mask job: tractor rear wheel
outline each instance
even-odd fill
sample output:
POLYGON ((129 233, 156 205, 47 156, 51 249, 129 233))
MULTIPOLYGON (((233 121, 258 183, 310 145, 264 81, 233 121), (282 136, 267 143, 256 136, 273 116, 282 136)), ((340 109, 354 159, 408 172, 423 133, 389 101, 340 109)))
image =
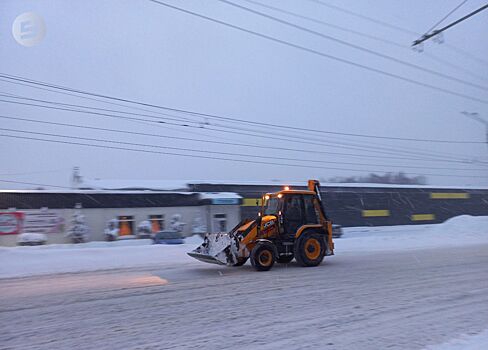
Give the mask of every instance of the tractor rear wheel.
POLYGON ((295 244, 295 258, 299 265, 304 266, 316 266, 320 264, 325 256, 326 248, 325 235, 317 233, 311 232, 306 232, 299 237, 295 244))
POLYGON ((250 257, 252 266, 258 271, 267 271, 271 269, 274 264, 276 258, 274 248, 271 243, 261 242, 256 244, 256 246, 252 249, 250 257))

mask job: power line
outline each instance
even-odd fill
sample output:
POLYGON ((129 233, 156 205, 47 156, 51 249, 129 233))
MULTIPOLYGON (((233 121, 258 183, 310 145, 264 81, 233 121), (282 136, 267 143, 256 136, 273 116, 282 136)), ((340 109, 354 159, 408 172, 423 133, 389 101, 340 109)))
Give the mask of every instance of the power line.
POLYGON ((438 35, 448 29, 462 22, 467 19, 484 10, 488 8, 488 3, 480 8, 457 20, 443 27, 428 34, 424 34, 421 38, 414 41, 412 45, 413 46, 415 46, 433 37, 438 35))
MULTIPOLYGON (((327 3, 322 0, 307 0, 309 1, 325 7, 331 8, 336 10, 376 24, 392 29, 402 32, 409 35, 418 36, 422 34, 403 27, 398 26, 378 19, 366 16, 360 13, 355 12, 338 6, 327 3)), ((488 66, 488 62, 485 60, 479 58, 472 54, 460 49, 455 46, 446 43, 445 46, 459 54, 476 61, 484 65, 488 66)))
MULTIPOLYGON (((5 79, 0 79, 2 81, 11 84, 19 85, 31 88, 55 93, 74 97, 106 104, 119 106, 130 109, 143 111, 163 115, 165 115, 165 113, 153 111, 145 108, 141 108, 136 106, 119 103, 104 99, 99 99, 82 95, 78 93, 72 93, 60 90, 56 88, 48 88, 29 84, 42 83, 34 80, 29 80, 29 83, 24 83, 17 81, 5 79)), ((182 119, 190 120, 186 118, 182 119)))
MULTIPOLYGON (((310 154, 311 153, 329 155, 336 155, 378 159, 378 155, 370 155, 335 152, 326 151, 326 152, 315 149, 314 150, 282 147, 277 147, 262 145, 258 145, 247 143, 226 142, 211 140, 205 140, 164 135, 122 130, 71 124, 66 123, 43 121, 25 118, 0 115, 0 118, 5 119, 29 122, 67 127, 81 128, 91 130, 104 131, 127 134, 141 136, 154 137, 166 139, 172 139, 188 141, 201 142, 220 145, 241 146, 250 148, 267 149, 298 152, 310 154)), ((393 156, 381 156, 382 159, 410 160, 436 162, 457 163, 466 164, 465 161, 433 159, 428 159, 393 156)))
POLYGON ((36 183, 26 182, 16 181, 10 180, 0 179, 0 182, 7 183, 21 184, 26 185, 30 185, 44 187, 51 187, 69 189, 73 189, 70 187, 62 186, 46 184, 42 184, 36 183))
MULTIPOLYGON (((358 146, 356 145, 352 145, 354 147, 343 147, 346 145, 351 146, 350 143, 332 143, 319 140, 319 143, 302 140, 298 141, 294 136, 284 135, 288 138, 284 139, 279 137, 269 135, 269 133, 261 130, 254 131, 265 135, 261 135, 251 134, 247 132, 241 132, 216 129, 208 126, 202 127, 200 124, 198 127, 187 124, 179 124, 163 122, 166 125, 174 125, 180 127, 203 129, 208 130, 226 133, 233 134, 271 139, 283 140, 288 142, 301 143, 299 144, 305 143, 313 145, 327 145, 331 147, 339 148, 358 149, 358 146), (343 146, 336 146, 336 144, 339 144, 343 146)), ((34 104, 10 101, 0 100, 0 102, 12 103, 38 107, 41 108, 46 108, 89 114, 94 114, 98 116, 103 116, 141 122, 140 118, 127 117, 97 112, 93 113, 88 111, 74 109, 46 106, 34 104)), ((369 148, 375 148, 380 150, 379 153, 387 154, 391 154, 393 153, 384 150, 389 150, 395 153, 402 153, 434 157, 438 157, 440 156, 429 152, 422 151, 419 153, 418 151, 410 152, 403 148, 400 150, 383 147, 377 147, 369 146, 369 148)), ((257 124, 278 127, 287 129, 294 129, 295 127, 255 122, 257 124)), ((238 119, 215 116, 215 118, 219 118, 223 120, 229 120, 253 124, 255 123, 238 119)), ((327 131, 315 130, 316 129, 295 128, 301 131, 312 132, 319 132, 328 133, 327 131)), ((222 126, 223 128, 242 130, 248 131, 249 130, 235 127, 222 126)), ((55 102, 43 100, 37 100, 52 104, 60 104, 59 102, 55 102)), ((86 109, 92 108, 87 106, 71 105, 86 109)), ((149 116, 158 119, 168 119, 163 117, 149 116)), ((151 121, 143 118, 142 121, 150 123, 151 121)), ((359 149, 363 149, 365 148, 361 145, 359 149)), ((126 113, 123 111, 116 111, 122 113, 126 113)), ((469 143, 473 143, 473 141, 466 141, 469 143)), ((465 156, 459 155, 460 158, 465 156)), ((197 112, 191 112, 195 114, 197 112)))
MULTIPOLYGON (((331 147, 339 148, 358 149, 357 144, 352 147, 344 147, 345 144, 351 146, 351 143, 333 143, 320 141, 320 143, 302 140, 298 141, 295 139, 294 135, 290 136, 286 135, 287 139, 269 135, 268 132, 257 131, 265 134, 266 136, 233 131, 222 130, 200 125, 197 127, 186 124, 177 124, 164 122, 165 125, 174 125, 180 127, 195 128, 233 134, 271 139, 283 140, 288 142, 301 143, 299 144, 306 143, 314 145, 327 145, 331 147), (336 144, 340 144, 343 146, 336 146, 336 144)), ((252 124, 258 124, 267 126, 271 126, 288 129, 297 129, 301 131, 312 132, 316 132, 329 133, 326 131, 311 129, 299 128, 283 125, 279 125, 256 122, 256 123, 245 120, 238 119, 219 116, 211 116, 215 119, 228 120, 252 124)), ((63 108, 59 108, 11 101, 0 100, 1 101, 9 103, 15 103, 44 108, 51 108, 61 110, 81 113, 92 114, 91 112, 63 108)), ((430 152, 426 153, 423 149, 420 153, 418 151, 410 152, 403 147, 401 150, 391 149, 394 153, 403 153, 433 157, 438 157, 440 156, 430 152)), ((98 113, 92 113, 99 116, 104 116, 141 122, 138 118, 132 118, 96 112, 98 113)), ((392 152, 385 152, 385 147, 381 146, 377 152, 385 154, 392 154, 392 152)), ((60 104, 59 102, 55 102, 43 100, 37 100, 52 104, 60 104)), ((228 129, 246 130, 235 127, 221 126, 228 129)), ((71 105, 86 109, 92 107, 76 105, 71 105)), ((42 84, 43 83, 29 80, 29 82, 42 84)), ((161 117, 149 116, 152 118, 161 119, 161 117)), ((145 122, 150 123, 150 120, 142 119, 145 122)), ((197 112, 185 111, 190 113, 197 114, 197 112)), ((369 146, 369 148, 374 148, 378 149, 378 147, 369 146)), ((157 106, 164 109, 168 107, 157 106)), ((469 143, 476 143, 472 141, 466 141, 469 143)), ((359 149, 363 149, 365 148, 361 145, 359 149)), ((122 113, 126 113, 123 111, 116 111, 122 113)), ((11 83, 17 83, 15 80, 11 83)), ((459 157, 464 157, 463 155, 459 155, 459 157)))
POLYGON ((146 147, 167 149, 181 151, 186 151, 200 153, 209 153, 228 156, 250 157, 252 158, 293 161, 328 164, 332 163, 334 164, 361 165, 385 167, 421 168, 422 169, 450 170, 471 171, 477 170, 482 171, 487 169, 446 168, 437 168, 421 166, 398 165, 388 164, 371 164, 347 162, 327 161, 322 161, 314 159, 296 158, 274 156, 258 155, 228 152, 213 151, 196 149, 154 145, 152 144, 146 144, 108 140, 102 140, 94 138, 81 137, 77 136, 56 134, 30 131, 16 129, 0 128, 0 130, 46 136, 63 137, 73 139, 78 139, 88 141, 95 141, 121 144, 125 145, 146 147))
POLYGON ((469 0, 464 0, 459 4, 447 14, 440 20, 437 22, 430 28, 425 32, 426 34, 429 33, 439 25, 443 22, 451 15, 466 3, 469 0))
MULTIPOLYGON (((379 153, 393 155, 400 153, 424 157, 430 157, 430 159, 446 159, 444 155, 439 155, 429 152, 409 151, 405 149, 397 149, 385 147, 376 147, 369 145, 367 148, 348 143, 331 142, 319 140, 315 142, 308 138, 307 140, 297 139, 293 136, 273 133, 273 135, 261 131, 249 132, 235 131, 240 130, 248 131, 248 129, 242 129, 234 127, 229 130, 224 130, 207 127, 203 128, 185 124, 177 124, 165 122, 161 122, 165 124, 180 126, 187 128, 195 128, 203 130, 208 130, 231 134, 232 135, 242 135, 262 138, 268 140, 277 140, 291 142, 301 144, 308 144, 317 146, 327 146, 335 148, 352 149, 371 152, 371 149, 375 149, 375 153, 379 153), (256 134, 256 132, 264 134, 262 135, 256 134), (279 137, 279 135, 286 136, 284 137, 279 137)), ((73 112, 106 117, 135 121, 144 121, 158 123, 158 121, 152 121, 145 119, 141 119, 133 117, 128 117, 98 112, 93 112, 82 110, 42 105, 15 101, 0 100, 0 102, 3 102, 50 109, 73 112)), ((466 163, 466 160, 462 159, 456 159, 461 162, 466 163)))
MULTIPOLYGON (((349 162, 327 161, 322 161, 314 159, 295 158, 275 156, 258 155, 224 152, 219 152, 187 148, 182 148, 165 146, 161 146, 150 144, 131 143, 112 140, 106 140, 100 142, 119 143, 126 145, 161 148, 174 150, 195 152, 200 153, 211 153, 223 155, 232 155, 246 157, 265 158, 265 159, 294 161, 305 162, 329 164, 344 164, 348 165, 390 167, 444 170, 469 171, 483 171, 488 169, 477 169, 455 168, 438 167, 418 166, 409 165, 387 164, 379 164, 361 163, 349 162)), ((128 134, 134 134, 132 132, 105 128, 91 127, 62 123, 46 122, 39 121, 40 123, 52 125, 53 124, 65 126, 95 130, 114 132, 128 134)), ((14 129, 0 128, 0 130, 42 135, 42 136, 46 136, 65 137, 93 141, 99 141, 99 139, 85 138, 48 133, 44 133, 14 129)), ((24 118, 6 117, 0 115, 0 118, 27 121, 33 121, 24 118)), ((137 133, 146 136, 158 136, 153 134, 137 133)), ((307 153, 317 153, 312 150, 307 153)))
POLYGON ((488 101, 475 97, 426 83, 396 74, 372 67, 346 59, 335 56, 297 44, 271 36, 251 30, 223 21, 194 12, 156 0, 147 0, 154 3, 197 17, 237 30, 271 41, 306 52, 359 68, 385 76, 406 82, 440 92, 474 101, 479 103, 488 104, 488 101))
POLYGON ((265 18, 288 26, 328 40, 359 50, 396 63, 412 68, 453 81, 483 90, 483 91, 487 91, 488 87, 473 83, 427 68, 393 57, 365 47, 360 46, 314 30, 299 25, 264 13, 245 6, 240 5, 228 0, 218 0, 218 1, 265 18))
MULTIPOLYGON (((99 145, 91 143, 90 144, 71 141, 67 141, 47 139, 15 135, 0 134, 0 137, 7 137, 11 138, 33 140, 46 142, 85 146, 98 148, 131 151, 155 154, 160 154, 178 156, 205 159, 219 160, 226 161, 257 164, 276 165, 289 167, 310 168, 316 169, 335 170, 358 172, 375 172, 376 170, 368 169, 354 169, 330 167, 315 166, 303 164, 281 163, 262 161, 258 161, 242 159, 216 157, 201 155, 185 154, 170 152, 165 152, 142 149, 137 149, 125 147, 121 147, 106 145, 99 145)), ((484 176, 466 175, 431 174, 404 172, 408 175, 430 176, 453 177, 485 178, 484 176)), ((68 136, 62 136, 60 135, 56 137, 65 137, 73 139, 85 139, 91 141, 95 140, 94 139, 68 136)), ((123 143, 121 142, 97 139, 96 140, 100 142, 123 143)), ((21 130, 15 132, 33 133, 35 132, 28 132, 21 130)), ((1 130, 7 130, 5 129, 0 129, 1 130)))
MULTIPOLYGON (((290 16, 308 21, 317 24, 359 36, 368 39, 376 41, 405 50, 411 51, 410 47, 391 40, 359 31, 346 27, 334 24, 321 20, 291 11, 253 0, 241 0, 243 1, 269 9, 290 16)), ((475 73, 463 67, 431 53, 423 52, 422 55, 432 60, 450 67, 470 76, 477 79, 487 81, 487 79, 479 75, 479 73, 475 73)))
MULTIPOLYGON (((132 115, 136 116, 140 116, 152 118, 158 120, 168 120, 182 122, 187 122, 195 124, 200 124, 202 123, 184 118, 175 118, 173 115, 165 114, 167 117, 160 117, 147 114, 129 112, 125 111, 109 109, 93 107, 94 106, 86 106, 75 104, 71 104, 59 102, 37 99, 0 92, 0 96, 31 101, 40 102, 53 105, 81 108, 99 111, 117 113, 132 115)), ((10 101, 0 100, 0 102, 5 102, 10 103, 10 101)), ((39 106, 38 104, 33 106, 39 106)))
POLYGON ((53 173, 57 173, 70 170, 72 169, 69 169, 65 168, 65 169, 52 170, 40 171, 22 172, 18 173, 4 173, 0 174, 0 176, 13 176, 32 175, 36 174, 53 173))
POLYGON ((404 33, 412 35, 416 35, 419 34, 413 31, 393 24, 364 15, 344 8, 334 5, 325 2, 320 0, 308 0, 319 5, 334 9, 341 12, 369 21, 388 28, 403 32, 404 33))
MULTIPOLYGON (((297 127, 286 125, 281 125, 269 123, 259 122, 221 116, 213 114, 203 113, 181 109, 147 103, 126 99, 89 92, 60 86, 27 79, 3 74, 0 73, 0 75, 9 81, 14 79, 14 82, 21 81, 36 85, 49 86, 55 89, 60 90, 72 91, 79 94, 95 96, 102 98, 140 105, 166 110, 214 119, 218 119, 255 125, 259 125, 284 129, 291 129, 301 131, 307 131, 317 133, 329 134, 345 136, 382 139, 419 142, 453 143, 458 143, 475 144, 481 142, 471 141, 463 141, 441 140, 431 139, 409 138, 393 137, 387 136, 360 134, 339 132, 297 127)), ((126 114, 129 112, 121 112, 126 114)), ((152 118, 157 118, 153 116, 152 118)))

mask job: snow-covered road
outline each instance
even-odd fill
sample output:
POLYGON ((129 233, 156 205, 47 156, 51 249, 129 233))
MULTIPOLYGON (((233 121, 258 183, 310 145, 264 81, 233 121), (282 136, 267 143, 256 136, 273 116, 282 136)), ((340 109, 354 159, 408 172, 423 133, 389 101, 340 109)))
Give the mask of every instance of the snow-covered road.
POLYGON ((394 237, 380 230, 368 237, 361 237, 366 231, 347 232, 351 238, 339 239, 337 256, 326 258, 325 264, 315 268, 300 268, 296 264, 278 265, 269 272, 257 273, 247 264, 240 268, 227 268, 183 259, 183 247, 146 247, 146 260, 139 256, 141 247, 99 248, 75 248, 76 263, 52 270, 62 273, 47 275, 45 270, 37 269, 29 277, 18 258, 26 256, 25 265, 32 267, 37 256, 44 254, 49 264, 55 264, 54 256, 66 263, 68 247, 25 250, 15 248, 0 252, 13 260, 7 265, 24 277, 13 278, 2 270, 0 308, 0 349, 256 349, 426 349, 442 350, 452 340, 483 332, 488 326, 488 241, 480 224, 486 224, 486 218, 476 218, 477 226, 447 224, 435 227, 397 228, 394 237), (82 269, 86 256, 128 254, 133 249, 140 265, 112 265, 109 270, 90 271, 94 266, 82 269), (153 250, 175 249, 159 262, 153 250), (464 229, 469 231, 461 241, 458 234, 464 229), (80 272, 67 274, 66 266, 80 272))

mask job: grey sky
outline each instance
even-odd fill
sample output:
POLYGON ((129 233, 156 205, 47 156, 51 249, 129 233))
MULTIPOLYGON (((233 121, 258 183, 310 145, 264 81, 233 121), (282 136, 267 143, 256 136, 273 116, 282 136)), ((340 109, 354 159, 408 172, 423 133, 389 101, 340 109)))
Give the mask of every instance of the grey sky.
MULTIPOLYGON (((275 43, 145 1, 0 0, 0 72, 88 91, 155 104, 247 120, 342 132, 412 138, 485 141, 483 125, 460 115, 461 110, 475 111, 488 120, 488 108, 486 104, 448 95, 386 77, 275 43), (42 42, 35 47, 22 47, 12 37, 12 23, 18 15, 30 11, 44 17, 47 33, 42 42)), ((310 153, 216 145, 201 142, 136 136, 0 119, 0 125, 5 128, 219 152, 238 153, 329 161, 329 164, 308 163, 326 168, 365 169, 361 171, 291 167, 266 164, 253 164, 67 145, 0 137, 0 179, 67 186, 71 167, 81 166, 82 175, 89 178, 140 179, 300 180, 365 174, 369 172, 402 171, 413 173, 456 175, 461 177, 428 176, 428 183, 442 185, 488 185, 488 166, 484 163, 464 164, 392 159, 393 154, 383 154, 378 148, 398 148, 412 152, 436 152, 446 156, 488 162, 487 145, 440 144, 320 135, 210 120, 211 127, 224 126, 291 135, 297 140, 323 140, 337 144, 326 146, 295 143, 234 134, 119 120, 97 116, 0 103, 1 115, 173 136, 278 147, 309 149, 310 153), (368 152, 334 147, 344 143, 370 148, 368 152), (316 152, 356 153, 364 158, 316 152), (428 169, 433 168, 487 169, 469 171, 428 169), (369 164, 359 166, 339 162, 369 164)), ((445 44, 426 43, 424 51, 471 71, 475 76, 437 62, 426 55, 407 49, 416 37, 304 0, 257 1, 402 44, 404 49, 288 16, 239 0, 232 1, 373 50, 480 85, 488 86, 488 65, 454 52, 453 46, 488 62, 488 10, 445 32, 445 44)), ((406 67, 282 25, 213 0, 164 0, 177 6, 346 59, 488 101, 487 92, 406 67)), ((457 0, 417 1, 323 1, 418 32, 425 31, 461 1, 457 0)), ((0 91, 33 98, 141 113, 145 112, 0 82, 0 91)), ((483 5, 484 1, 470 0, 444 23, 455 19, 483 5)), ((305 162, 263 159, 270 162, 305 164, 305 162)), ((27 186, 0 183, 0 188, 18 188, 27 186)), ((12 132, 1 132, 12 135, 33 136, 12 132)))

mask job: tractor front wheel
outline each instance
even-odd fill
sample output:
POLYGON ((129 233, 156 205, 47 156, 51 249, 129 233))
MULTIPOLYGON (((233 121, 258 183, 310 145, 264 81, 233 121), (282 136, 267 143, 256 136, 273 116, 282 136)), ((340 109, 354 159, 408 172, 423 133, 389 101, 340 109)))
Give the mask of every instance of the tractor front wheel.
POLYGON ((295 247, 295 258, 299 265, 304 266, 315 266, 319 265, 322 261, 325 255, 326 250, 325 235, 317 233, 309 232, 301 235, 296 242, 295 247))
POLYGON ((262 243, 257 243, 255 247, 252 249, 250 257, 252 266, 258 271, 267 271, 271 269, 274 264, 276 258, 273 246, 269 243, 264 242, 262 243))

